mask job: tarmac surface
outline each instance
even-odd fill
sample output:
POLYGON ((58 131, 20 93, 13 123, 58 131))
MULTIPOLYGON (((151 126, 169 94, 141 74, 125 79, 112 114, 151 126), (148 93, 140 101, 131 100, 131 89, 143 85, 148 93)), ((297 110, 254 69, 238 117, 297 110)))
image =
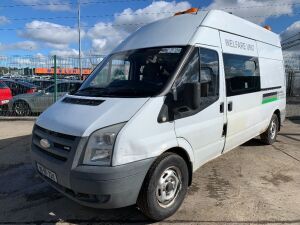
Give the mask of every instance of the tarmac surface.
MULTIPOLYGON (((159 224, 196 224, 219 225, 228 224, 232 225, 241 224, 300 224, 300 118, 295 116, 291 121, 287 120, 278 137, 278 141, 272 146, 265 146, 256 138, 212 161, 200 168, 194 175, 193 183, 183 204, 176 214, 159 224)), ((40 179, 32 169, 30 158, 30 144, 33 121, 8 121, 2 120, 0 126, 0 224, 152 224, 134 206, 115 210, 107 210, 93 209, 81 206, 60 194, 40 179)))

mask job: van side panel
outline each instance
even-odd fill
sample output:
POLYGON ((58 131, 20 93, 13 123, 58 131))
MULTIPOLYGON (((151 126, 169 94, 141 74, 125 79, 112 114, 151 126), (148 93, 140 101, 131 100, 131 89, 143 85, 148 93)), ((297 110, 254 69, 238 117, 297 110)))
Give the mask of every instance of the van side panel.
POLYGON ((263 43, 259 41, 257 41, 257 43, 258 53, 259 57, 271 59, 278 60, 282 61, 283 60, 282 49, 279 47, 274 46, 269 44, 263 43))
POLYGON ((285 76, 282 52, 281 48, 276 46, 226 33, 224 32, 220 32, 221 41, 224 54, 225 53, 257 57, 259 64, 261 90, 247 94, 243 94, 227 97, 227 102, 233 102, 233 110, 227 113, 228 128, 225 149, 225 151, 228 151, 239 145, 264 132, 267 128, 274 112, 279 109, 281 114, 281 122, 285 116, 285 76), (255 51, 253 51, 251 45, 255 47, 255 51))
POLYGON ((257 57, 258 55, 257 46, 255 41, 250 39, 246 38, 236 35, 220 31, 220 35, 223 52, 224 53, 235 54, 239 55, 252 56, 257 57))
MULTIPOLYGON (((229 95, 227 89, 227 96, 226 98, 228 106, 230 103, 232 110, 227 110, 227 131, 226 142, 224 151, 226 152, 256 136, 259 135, 266 122, 266 115, 262 115, 262 107, 261 105, 262 93, 258 90, 248 93, 238 93, 229 95)), ((255 40, 250 39, 236 35, 220 31, 220 35, 224 57, 229 57, 228 54, 241 59, 244 57, 253 57, 258 58, 257 44, 255 40)), ((236 65, 232 65, 228 69, 224 63, 226 83, 231 81, 232 77, 236 77, 233 84, 246 87, 251 80, 243 80, 243 72, 248 70, 247 69, 243 70, 243 66, 238 63, 236 65), (227 69, 231 70, 232 66, 237 70, 241 69, 241 73, 233 71, 226 71, 227 69)), ((227 88, 231 88, 232 83, 228 83, 227 88)), ((235 62, 233 59, 231 63, 235 62)))
POLYGON ((265 123, 263 128, 261 132, 264 132, 267 128, 269 124, 271 117, 275 110, 279 109, 280 111, 281 122, 285 119, 286 96, 285 71, 282 52, 281 48, 276 47, 268 44, 263 43, 258 41, 257 43, 259 56, 260 72, 261 78, 262 98, 261 102, 262 106, 262 113, 265 117, 265 123), (272 98, 267 96, 274 96, 272 98))
POLYGON ((259 60, 261 79, 261 88, 264 89, 272 88, 277 87, 281 87, 281 88, 285 86, 284 84, 283 61, 276 60, 272 59, 262 58, 260 56, 259 60))
POLYGON ((262 89, 267 88, 277 87, 279 86, 283 87, 285 83, 284 80, 285 79, 284 68, 282 52, 281 48, 276 47, 268 44, 263 43, 258 41, 257 44, 258 49, 259 59, 261 78, 261 87, 262 89))
POLYGON ((256 92, 247 94, 227 97, 227 103, 232 102, 232 106, 233 110, 231 112, 227 112, 227 135, 226 139, 225 152, 230 150, 240 145, 254 137, 260 134, 264 128, 267 122, 266 117, 269 115, 262 113, 262 92, 256 92))

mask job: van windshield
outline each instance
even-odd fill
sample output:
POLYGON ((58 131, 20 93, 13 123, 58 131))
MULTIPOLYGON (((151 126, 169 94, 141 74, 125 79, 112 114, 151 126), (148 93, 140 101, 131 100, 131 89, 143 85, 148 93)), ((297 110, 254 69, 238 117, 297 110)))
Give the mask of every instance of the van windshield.
POLYGON ((186 47, 158 47, 154 48, 149 48, 125 51, 113 54, 107 57, 93 72, 74 95, 100 97, 147 97, 154 96, 160 93, 173 75, 178 64, 185 52, 186 47))

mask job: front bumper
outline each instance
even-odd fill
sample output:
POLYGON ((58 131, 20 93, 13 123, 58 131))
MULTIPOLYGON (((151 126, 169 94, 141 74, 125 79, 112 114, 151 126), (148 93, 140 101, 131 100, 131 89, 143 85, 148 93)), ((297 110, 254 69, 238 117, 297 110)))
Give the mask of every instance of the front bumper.
POLYGON ((59 191, 76 202, 86 206, 98 208, 119 208, 135 204, 145 177, 149 169, 155 158, 147 159, 119 166, 92 166, 82 165, 81 163, 84 152, 84 148, 87 142, 87 138, 83 138, 62 134, 39 127, 35 126, 33 133, 31 154, 33 165, 37 171, 37 163, 41 165, 55 173, 57 178, 57 183, 44 176, 38 172, 41 177, 59 191), (50 148, 44 148, 40 143, 40 139, 47 139, 50 143, 50 148))
MULTIPOLYGON (((70 187, 66 187, 49 179, 38 172, 43 179, 56 189, 63 194, 82 205, 83 205, 95 208, 103 208, 107 209, 114 208, 119 208, 136 204, 138 195, 148 170, 154 160, 153 158, 144 160, 120 166, 112 167, 84 166, 79 166, 71 171, 69 179, 70 179, 70 187)), ((34 160, 34 165, 36 169, 36 163, 43 165, 44 160, 34 160)), ((53 171, 56 171, 55 167, 48 168, 53 171)), ((60 174, 56 174, 59 179, 60 174)))

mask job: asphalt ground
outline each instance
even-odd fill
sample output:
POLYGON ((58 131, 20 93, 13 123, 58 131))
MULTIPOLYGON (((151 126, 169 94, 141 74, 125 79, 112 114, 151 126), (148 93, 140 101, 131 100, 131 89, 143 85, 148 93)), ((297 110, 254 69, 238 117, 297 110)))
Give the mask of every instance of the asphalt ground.
MULTIPOLYGON (((232 225, 239 224, 300 224, 300 118, 296 116, 286 121, 278 137, 278 141, 272 146, 264 145, 256 138, 204 165, 194 175, 193 183, 182 206, 175 215, 157 224, 198 224, 219 225, 228 224, 232 225)), ((39 178, 31 166, 30 151, 31 132, 34 121, 8 120, 1 120, 0 125, 0 224, 152 224, 134 206, 113 210, 107 210, 93 209, 81 206, 65 197, 53 189, 39 178)))

